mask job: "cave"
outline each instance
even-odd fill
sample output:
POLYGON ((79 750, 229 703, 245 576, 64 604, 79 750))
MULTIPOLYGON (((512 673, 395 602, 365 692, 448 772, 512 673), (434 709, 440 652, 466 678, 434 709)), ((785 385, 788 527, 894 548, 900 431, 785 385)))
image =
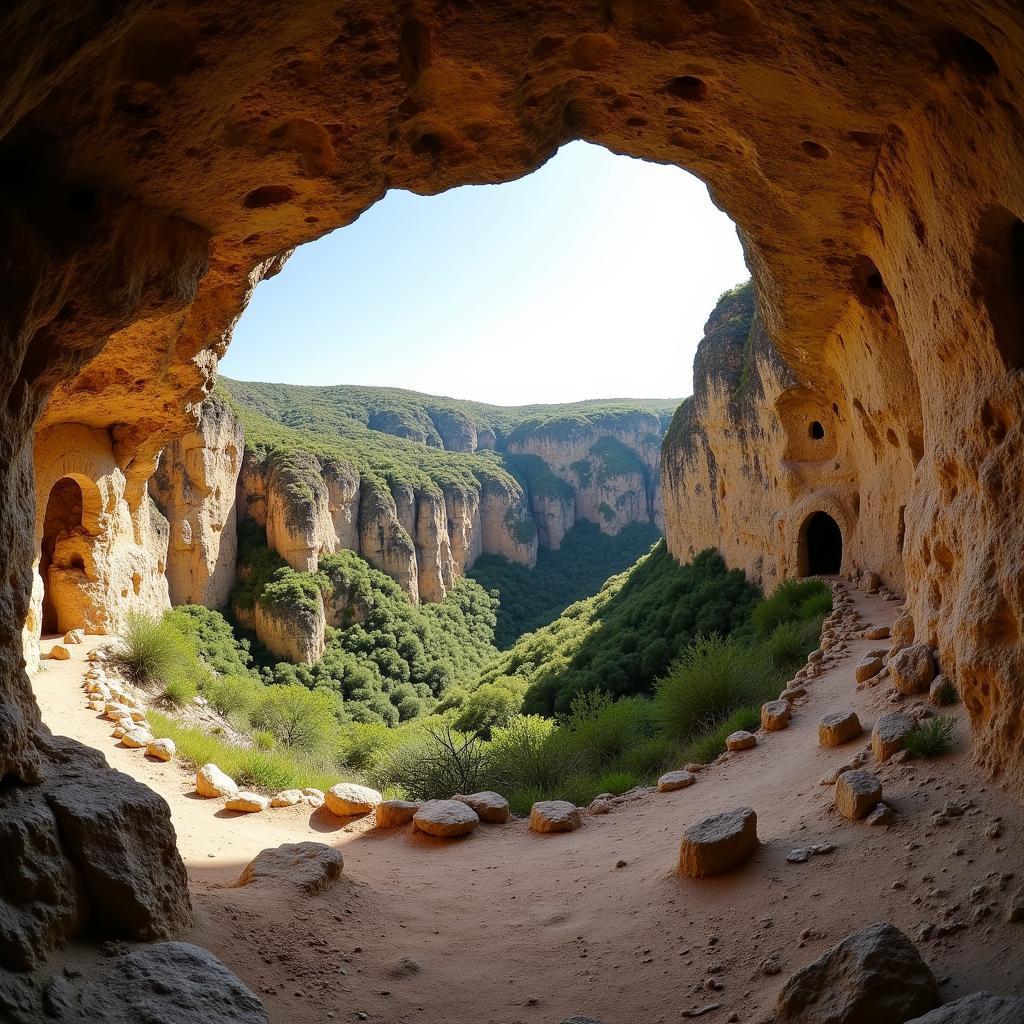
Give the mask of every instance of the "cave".
POLYGON ((63 477, 54 484, 48 495, 44 517, 43 534, 40 551, 39 571, 43 582, 42 631, 45 636, 82 625, 68 617, 71 611, 55 592, 51 570, 71 570, 84 573, 84 561, 79 553, 63 553, 58 550, 59 544, 83 532, 83 511, 84 499, 81 485, 71 477, 63 477))
POLYGON ((834 575, 840 573, 842 562, 843 541, 841 529, 833 517, 821 510, 812 514, 805 522, 801 531, 801 541, 800 564, 802 568, 802 575, 834 575))

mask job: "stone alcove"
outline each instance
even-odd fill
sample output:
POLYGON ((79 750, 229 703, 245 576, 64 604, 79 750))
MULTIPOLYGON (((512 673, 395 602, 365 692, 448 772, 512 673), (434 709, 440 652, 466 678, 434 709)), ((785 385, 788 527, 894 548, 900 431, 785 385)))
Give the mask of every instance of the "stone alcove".
POLYGON ((790 388, 779 396, 775 404, 776 412, 785 432, 786 440, 783 460, 793 462, 821 462, 835 457, 839 447, 837 421, 830 404, 823 396, 807 388, 790 388))

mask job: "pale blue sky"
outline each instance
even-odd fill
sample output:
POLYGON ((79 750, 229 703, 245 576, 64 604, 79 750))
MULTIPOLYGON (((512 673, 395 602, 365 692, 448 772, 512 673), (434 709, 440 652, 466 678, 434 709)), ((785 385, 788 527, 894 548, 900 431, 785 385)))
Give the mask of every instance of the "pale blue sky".
POLYGON ((732 222, 712 205, 702 182, 683 171, 616 155, 580 141, 565 147, 541 169, 519 181, 493 186, 466 186, 431 198, 393 191, 351 225, 297 250, 278 276, 260 285, 236 328, 221 372, 236 379, 311 384, 373 384, 503 404, 570 401, 602 397, 681 397, 690 394, 693 353, 718 294, 749 276, 732 222))

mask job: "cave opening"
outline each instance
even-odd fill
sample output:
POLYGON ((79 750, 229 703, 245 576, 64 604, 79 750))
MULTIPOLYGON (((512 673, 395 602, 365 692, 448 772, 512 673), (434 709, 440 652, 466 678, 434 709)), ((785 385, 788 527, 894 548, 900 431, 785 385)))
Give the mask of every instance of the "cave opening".
POLYGON ((814 440, 822 440, 826 434, 823 426, 820 421, 815 420, 810 424, 809 433, 810 437, 814 440))
POLYGON ((80 482, 66 475, 54 484, 48 496, 44 516, 39 571, 43 582, 42 623, 42 635, 51 635, 82 625, 74 616, 74 609, 65 598, 65 588, 60 585, 60 578, 66 576, 85 575, 85 564, 81 551, 72 549, 76 539, 85 534, 83 517, 85 500, 80 482))
POLYGON ((801 532, 800 566, 802 575, 834 575, 840 571, 842 562, 842 532, 834 518, 822 510, 811 515, 805 522, 801 532))
POLYGON ((992 325, 995 345, 1006 370, 1024 369, 1024 221, 1000 205, 989 209, 982 217, 975 260, 975 270, 981 285, 982 297, 992 325))

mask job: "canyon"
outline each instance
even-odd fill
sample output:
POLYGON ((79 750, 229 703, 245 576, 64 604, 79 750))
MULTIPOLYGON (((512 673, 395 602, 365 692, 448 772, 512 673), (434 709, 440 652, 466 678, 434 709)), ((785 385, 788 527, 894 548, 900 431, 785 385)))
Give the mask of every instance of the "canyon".
MULTIPOLYGON (((0 828, 18 837, 3 890, 3 966, 34 966, 71 935, 149 940, 183 932, 194 918, 166 802, 72 740, 55 738, 41 721, 22 648, 55 614, 36 581, 42 567, 92 629, 115 630, 130 607, 166 608, 173 594, 219 595, 231 551, 212 542, 229 527, 231 494, 221 476, 244 459, 230 424, 200 423, 220 356, 254 286, 279 270, 290 249, 354 219, 391 187, 432 194, 462 183, 506 181, 531 171, 572 138, 693 170, 739 226, 754 286, 713 317, 695 372, 695 394, 669 430, 661 454, 666 540, 678 559, 710 546, 762 584, 827 565, 874 574, 906 601, 893 633, 931 647, 964 700, 975 764, 1018 798, 1024 783, 1023 524, 1014 499, 1021 485, 1024 339, 1024 30, 1018 5, 1005 0, 879 3, 617 0, 611 3, 298 5, 227 2, 57 6, 20 0, 0 12, 0 153, 6 273, 0 315, 7 358, 0 372, 0 539, 9 566, 0 584, 0 828), (195 484, 149 483, 165 448, 195 484), (175 514, 173 529, 152 498, 158 491, 175 514)), ((437 493, 421 509, 413 493, 373 488, 374 513, 427 551, 424 592, 446 585, 437 493)), ((313 530, 265 514, 295 561, 353 527, 330 516, 331 492, 313 530)), ((536 531, 557 539, 562 510, 546 500, 536 531)), ((383 565, 398 533, 359 540, 383 565)), ((419 589, 407 545, 391 569, 419 589)), ((472 535, 450 544, 452 566, 478 543, 472 535)), ((351 478, 336 482, 335 503, 353 492, 351 478)), ((616 508, 598 489, 588 509, 616 508)))

